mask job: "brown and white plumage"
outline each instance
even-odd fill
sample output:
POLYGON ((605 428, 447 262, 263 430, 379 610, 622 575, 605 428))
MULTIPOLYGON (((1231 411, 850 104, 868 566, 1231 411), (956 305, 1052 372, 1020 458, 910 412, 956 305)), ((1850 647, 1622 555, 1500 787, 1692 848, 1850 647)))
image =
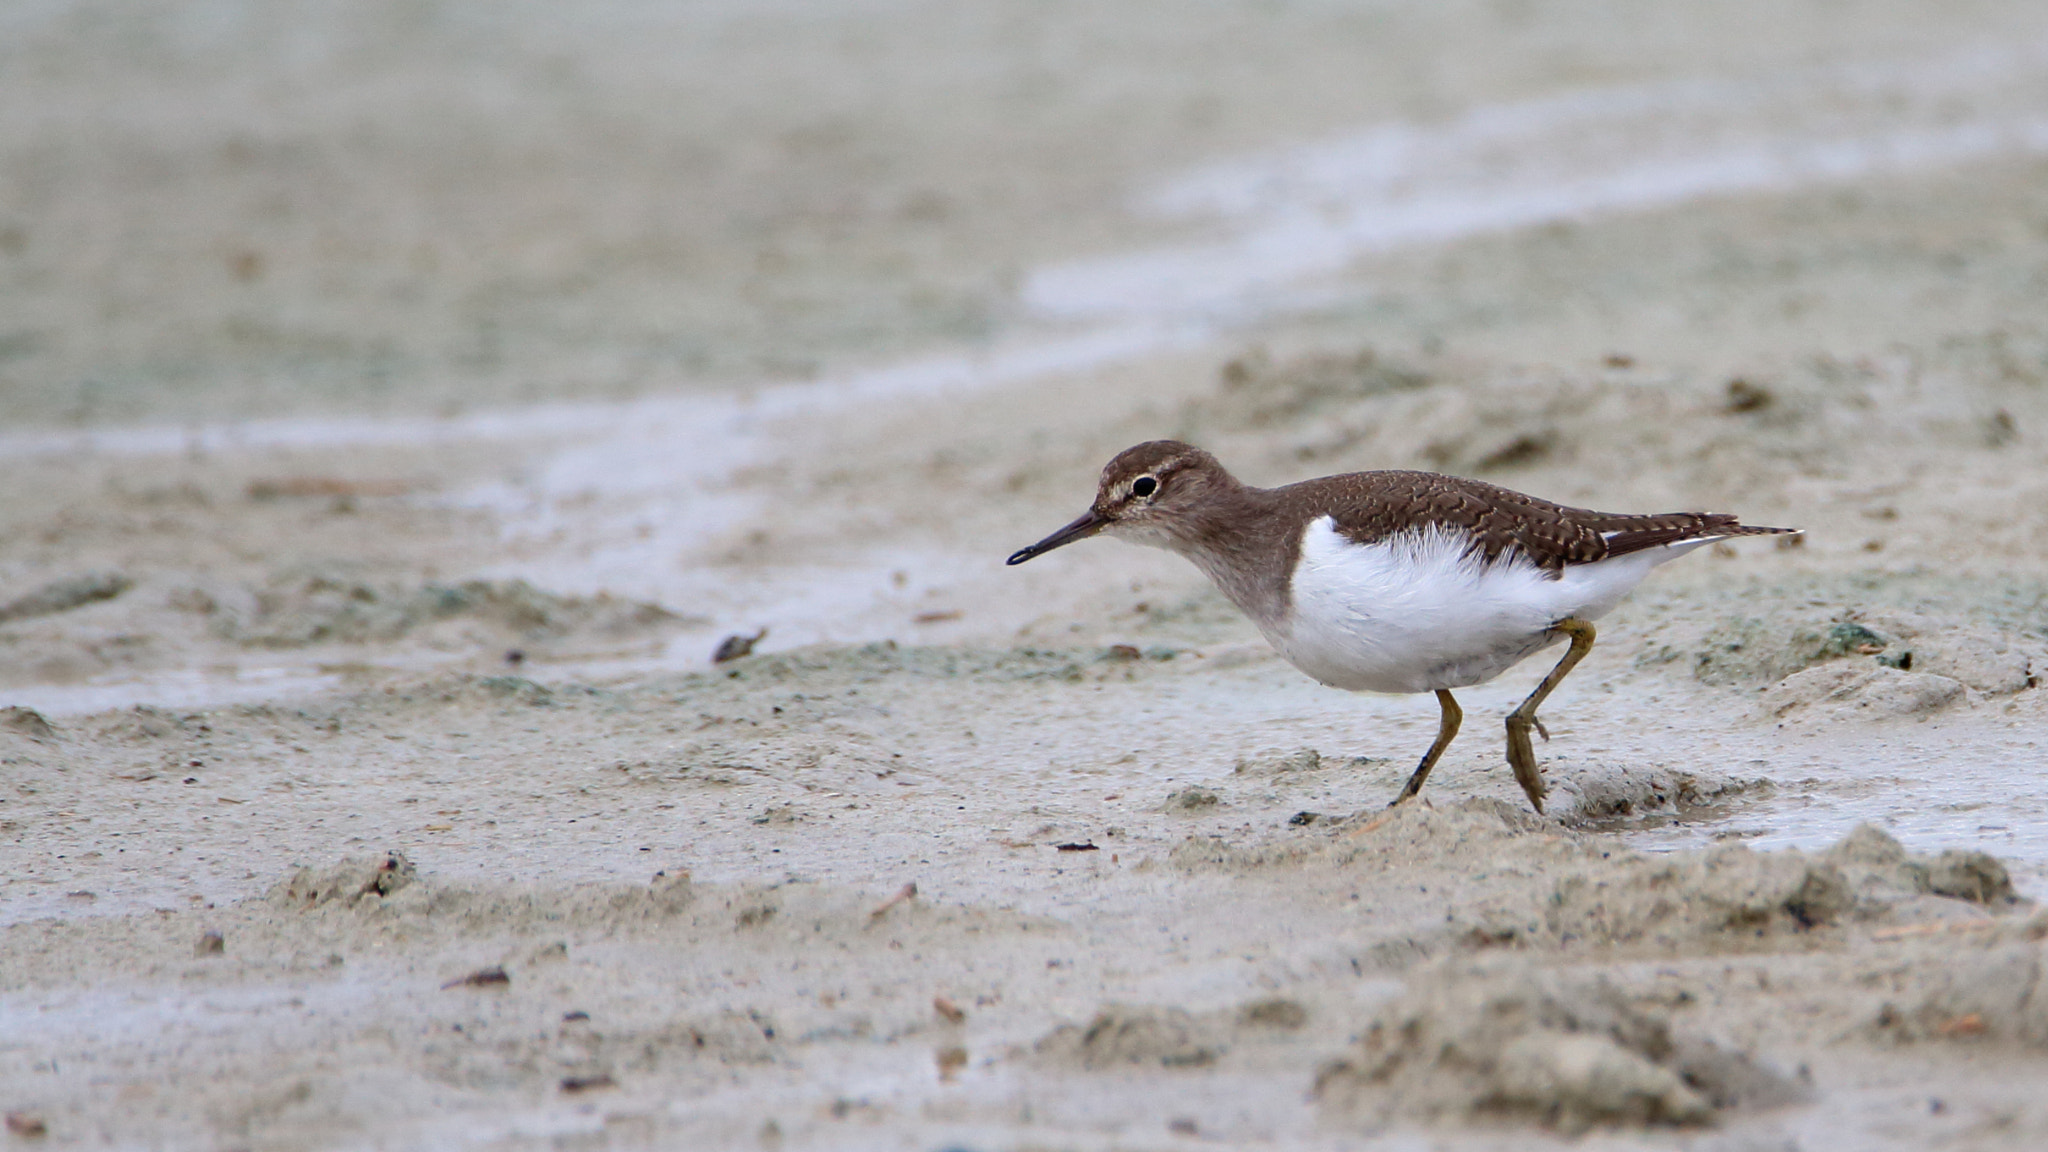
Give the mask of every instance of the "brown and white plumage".
MULTIPOLYGON (((1175 441, 1151 441, 1126 450, 1106 465, 1089 512, 1039 543, 1011 555, 1012 565, 1092 534, 1106 534, 1175 551, 1195 563, 1291 663, 1325 684, 1353 690, 1439 693, 1449 734, 1457 728, 1448 690, 1484 682, 1549 644, 1573 637, 1573 651, 1517 715, 1534 727, 1534 706, 1591 643, 1591 622, 1608 612, 1655 566, 1721 538, 1795 531, 1742 525, 1732 514, 1616 514, 1569 507, 1475 480, 1417 471, 1371 471, 1323 477, 1269 490, 1243 485, 1203 450, 1175 441)), ((1531 762, 1515 766, 1539 811, 1542 789, 1531 762)), ((1410 796, 1449 739, 1444 735, 1411 782, 1410 796)), ((1517 758, 1510 717, 1510 760, 1517 758)))

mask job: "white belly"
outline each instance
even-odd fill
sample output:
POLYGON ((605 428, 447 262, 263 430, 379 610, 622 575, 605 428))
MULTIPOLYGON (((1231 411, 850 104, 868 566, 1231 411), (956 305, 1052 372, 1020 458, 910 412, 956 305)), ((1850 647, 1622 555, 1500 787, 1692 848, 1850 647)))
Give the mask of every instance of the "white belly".
POLYGON ((1285 658, 1319 682, 1344 689, 1410 693, 1463 687, 1487 681, 1558 638, 1549 628, 1565 616, 1593 620, 1610 611, 1653 567, 1710 540, 1645 550, 1592 564, 1568 566, 1557 579, 1517 555, 1490 564, 1470 553, 1463 535, 1433 529, 1400 535, 1371 545, 1356 544, 1339 535, 1327 516, 1306 529, 1292 583, 1291 610, 1286 618, 1266 630, 1268 639, 1285 658))

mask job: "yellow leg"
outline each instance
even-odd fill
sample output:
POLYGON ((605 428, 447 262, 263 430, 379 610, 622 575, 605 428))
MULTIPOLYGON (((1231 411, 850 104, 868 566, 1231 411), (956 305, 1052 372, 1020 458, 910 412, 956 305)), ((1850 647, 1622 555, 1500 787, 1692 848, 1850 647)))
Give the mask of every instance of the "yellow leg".
POLYGON ((1390 807, 1401 804, 1419 794, 1430 772, 1459 730, 1462 719, 1462 711, 1448 690, 1436 690, 1441 710, 1439 734, 1402 791, 1390 807))
POLYGON ((1566 654, 1523 703, 1506 718, 1507 759, 1517 779, 1538 813, 1542 813, 1546 789, 1538 770, 1529 733, 1532 727, 1548 741, 1549 736, 1535 716, 1536 710, 1556 686, 1591 649, 1596 633, 1593 624, 1583 619, 1569 617, 1555 623, 1550 631, 1570 637, 1570 645, 1566 654))

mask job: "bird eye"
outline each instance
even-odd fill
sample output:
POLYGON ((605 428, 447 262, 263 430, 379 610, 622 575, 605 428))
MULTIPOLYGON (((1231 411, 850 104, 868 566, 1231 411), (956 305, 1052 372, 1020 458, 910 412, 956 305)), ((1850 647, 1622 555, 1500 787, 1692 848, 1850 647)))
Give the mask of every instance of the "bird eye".
POLYGON ((1154 494, 1158 486, 1158 481, 1150 475, 1143 475, 1133 481, 1131 491, 1134 496, 1141 498, 1147 498, 1154 494))

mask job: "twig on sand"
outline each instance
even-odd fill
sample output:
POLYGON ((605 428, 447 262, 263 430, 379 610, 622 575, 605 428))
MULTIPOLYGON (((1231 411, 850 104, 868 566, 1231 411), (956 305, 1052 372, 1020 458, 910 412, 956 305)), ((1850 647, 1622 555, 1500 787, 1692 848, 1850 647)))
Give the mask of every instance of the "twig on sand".
POLYGON ((917 894, 917 887, 914 881, 907 883, 892 896, 870 912, 870 920, 876 920, 898 905, 914 899, 917 894))
POLYGON ((502 966, 492 966, 480 969, 445 983, 440 987, 444 990, 463 986, 483 987, 509 985, 511 977, 502 966))
POLYGON ((1998 921, 1989 919, 1970 921, 1953 921, 1909 924, 1879 928, 1872 931, 1869 938, 1873 941, 1882 942, 1907 938, 1940 935, 1959 932, 1982 931, 1996 926, 1998 921))

